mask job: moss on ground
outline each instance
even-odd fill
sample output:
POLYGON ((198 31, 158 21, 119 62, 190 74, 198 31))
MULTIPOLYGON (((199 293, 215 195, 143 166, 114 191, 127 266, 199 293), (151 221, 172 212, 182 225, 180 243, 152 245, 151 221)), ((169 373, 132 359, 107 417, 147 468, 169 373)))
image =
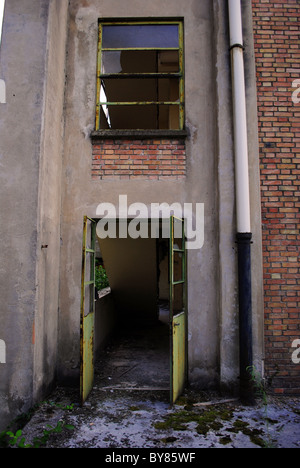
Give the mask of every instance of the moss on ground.
POLYGON ((198 434, 205 435, 211 430, 220 430, 223 425, 223 421, 227 421, 231 420, 233 413, 230 409, 224 407, 220 408, 213 408, 202 410, 182 410, 169 415, 163 421, 155 423, 154 427, 159 430, 165 430, 172 429, 176 431, 184 431, 190 429, 189 424, 192 423, 196 423, 196 427, 195 429, 198 434))
MULTIPOLYGON (((198 434, 206 436, 210 430, 215 431, 221 430, 225 421, 231 421, 233 418, 233 410, 225 406, 214 407, 207 409, 197 409, 187 406, 186 406, 184 410, 180 410, 169 415, 162 421, 154 423, 154 427, 158 430, 169 430, 180 431, 195 430, 198 434), (191 423, 196 423, 195 429, 191 429, 191 423)), ((252 443, 260 447, 266 447, 266 442, 263 438, 264 433, 261 429, 251 428, 248 422, 238 419, 234 421, 233 420, 231 428, 227 428, 228 432, 234 433, 238 433, 240 432, 249 437, 252 443)), ((230 435, 226 435, 220 438, 219 444, 226 445, 232 442, 230 435)))
POLYGON ((263 431, 259 429, 255 429, 251 428, 248 422, 238 419, 233 423, 233 427, 228 431, 235 433, 241 432, 249 437, 252 443, 260 447, 266 447, 266 441, 260 436, 263 436, 263 431))

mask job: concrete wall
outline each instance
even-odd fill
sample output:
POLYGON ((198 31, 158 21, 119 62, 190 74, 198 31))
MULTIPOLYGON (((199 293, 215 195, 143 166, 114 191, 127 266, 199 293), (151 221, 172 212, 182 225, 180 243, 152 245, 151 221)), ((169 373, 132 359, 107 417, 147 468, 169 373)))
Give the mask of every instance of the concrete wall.
POLYGON ((41 135, 41 147, 39 171, 39 185, 38 200, 39 204, 38 219, 38 241, 37 245, 38 253, 37 276, 38 294, 37 311, 34 324, 35 328, 34 369, 34 398, 40 398, 53 383, 56 373, 58 326, 59 302, 59 279, 60 257, 61 184, 63 149, 64 115, 65 67, 68 9, 67 1, 53 0, 49 2, 49 14, 46 51, 46 60, 43 109, 41 135))
POLYGON ((60 374, 64 377, 77 376, 79 367, 79 316, 82 218, 84 214, 95 216, 97 204, 106 201, 118 205, 119 194, 127 194, 129 204, 139 201, 148 205, 155 202, 205 202, 206 214, 206 248, 199 251, 191 251, 189 257, 190 299, 190 320, 194 346, 190 355, 192 369, 207 368, 212 382, 217 378, 218 334, 218 306, 215 291, 217 287, 217 246, 215 235, 217 231, 217 193, 215 155, 214 76, 214 64, 211 60, 212 40, 212 1, 189 1, 188 5, 181 2, 167 1, 162 4, 158 1, 140 3, 132 0, 125 3, 105 1, 71 2, 68 50, 68 84, 66 94, 66 112, 64 174, 65 186, 63 201, 61 284, 64 294, 61 298, 60 374), (91 154, 92 148, 89 133, 94 127, 95 111, 97 40, 97 22, 100 17, 137 17, 142 15, 148 17, 184 17, 186 32, 185 38, 186 56, 187 123, 191 136, 187 141, 188 151, 188 175, 185 181, 159 181, 155 182, 134 180, 128 181, 91 181, 91 154), (210 344, 206 339, 206 325, 210 331, 210 344))
POLYGON ((25 1, 11 0, 6 2, 0 60, 0 77, 6 83, 6 104, 0 104, 0 157, 1 161, 0 200, 1 221, 0 226, 1 249, 0 254, 0 295, 1 299, 0 316, 0 338, 6 342, 6 364, 0 364, 0 429, 4 428, 8 422, 21 412, 27 410, 38 396, 40 390, 49 386, 55 376, 56 326, 51 322, 57 318, 59 265, 60 186, 61 172, 58 160, 61 156, 62 107, 64 84, 64 67, 65 49, 64 32, 66 28, 66 3, 58 1, 39 0, 25 1), (47 244, 49 249, 41 249, 42 244, 47 244))
MULTIPOLYGON (((57 372, 60 382, 79 381, 80 347, 80 294, 83 215, 95 217, 98 204, 107 201, 118 207, 119 195, 127 195, 128 203, 141 202, 149 208, 151 203, 189 203, 205 205, 205 241, 202 249, 188 251, 189 367, 189 380, 195 386, 206 388, 220 385, 231 388, 237 384, 238 370, 238 324, 233 145, 232 138, 230 61, 228 47, 227 0, 164 0, 126 0, 33 0, 29 1, 9 0, 6 5, 0 61, 0 78, 6 83, 6 104, 0 103, 1 178, 0 182, 1 238, 0 263, 0 341, 6 345, 6 363, 0 363, 0 386, 1 430, 11 418, 24 411, 50 388, 57 372), (182 17, 185 23, 186 121, 186 178, 161 180, 96 180, 92 178, 92 144, 90 136, 95 120, 97 43, 97 18, 125 18, 139 16, 157 18, 182 17)), ((261 237, 254 60, 250 1, 243 0, 246 78, 248 111, 251 202, 254 239, 253 250, 253 313, 255 358, 259 368, 263 357, 261 237)))
MULTIPOLYGON (((189 350, 189 377, 191 382, 202 387, 217 386, 220 382, 229 387, 238 380, 238 327, 235 225, 234 178, 231 108, 231 84, 228 42, 227 2, 223 0, 188 0, 184 2, 171 0, 146 2, 142 1, 75 0, 70 2, 70 22, 68 43, 66 105, 66 118, 63 175, 64 185, 62 208, 62 241, 61 274, 60 320, 59 374, 62 380, 73 378, 78 382, 79 368, 79 323, 82 220, 84 214, 95 218, 97 205, 107 201, 118 207, 119 194, 128 195, 128 203, 141 202, 149 206, 154 202, 205 203, 205 243, 201 250, 190 250, 188 254, 189 350), (93 180, 91 176, 92 147, 90 133, 94 128, 95 112, 97 40, 97 18, 124 18, 141 16, 154 18, 183 17, 185 22, 186 124, 189 135, 186 142, 187 152, 187 174, 185 179, 157 181, 143 180, 93 180)), ((255 352, 261 359, 262 339, 258 316, 262 315, 260 282, 261 278, 259 223, 259 194, 257 174, 257 141, 255 87, 250 26, 251 11, 247 2, 243 2, 248 48, 246 52, 249 113, 249 142, 254 231, 255 231, 254 292, 255 352)))

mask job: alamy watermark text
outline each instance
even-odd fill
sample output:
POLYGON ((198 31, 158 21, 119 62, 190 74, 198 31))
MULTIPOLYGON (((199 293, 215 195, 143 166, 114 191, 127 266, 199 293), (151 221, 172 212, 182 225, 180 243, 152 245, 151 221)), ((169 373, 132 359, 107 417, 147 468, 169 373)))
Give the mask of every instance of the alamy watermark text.
POLYGON ((201 249, 204 243, 204 203, 184 203, 183 207, 180 203, 169 204, 165 202, 161 203, 152 203, 148 206, 143 203, 138 202, 128 205, 127 195, 120 195, 118 207, 111 203, 103 203, 99 204, 96 210, 96 216, 100 218, 97 225, 97 234, 100 239, 111 238, 130 238, 134 239, 141 238, 170 238, 170 217, 175 216, 174 231, 174 238, 182 238, 182 224, 180 220, 184 223, 184 232, 186 239, 186 249, 189 250, 201 249))

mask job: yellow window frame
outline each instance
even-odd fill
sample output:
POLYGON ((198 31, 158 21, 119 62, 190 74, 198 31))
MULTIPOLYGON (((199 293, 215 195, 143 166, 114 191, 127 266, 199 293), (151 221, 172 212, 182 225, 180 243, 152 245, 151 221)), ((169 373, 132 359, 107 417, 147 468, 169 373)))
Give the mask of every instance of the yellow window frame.
POLYGON ((143 106, 152 105, 174 105, 179 106, 179 130, 184 130, 185 122, 185 97, 184 74, 184 27, 183 20, 162 20, 144 21, 140 20, 122 21, 113 21, 109 20, 105 21, 99 21, 98 38, 97 74, 97 90, 95 131, 101 130, 100 125, 100 110, 102 106, 125 106, 139 105, 143 106), (131 78, 175 78, 179 79, 179 102, 168 101, 146 102, 148 101, 136 102, 131 101, 123 102, 101 102, 101 81, 105 78, 112 78, 121 79, 122 77, 131 78), (136 50, 140 51, 153 50, 157 51, 162 50, 166 51, 171 50, 179 51, 179 73, 146 73, 116 74, 101 74, 102 64, 102 52, 107 51, 121 51, 123 50, 136 50), (155 47, 151 48, 147 47, 123 48, 104 48, 102 44, 103 32, 103 26, 116 26, 118 25, 122 26, 129 25, 178 25, 178 47, 174 48, 162 47, 155 47))

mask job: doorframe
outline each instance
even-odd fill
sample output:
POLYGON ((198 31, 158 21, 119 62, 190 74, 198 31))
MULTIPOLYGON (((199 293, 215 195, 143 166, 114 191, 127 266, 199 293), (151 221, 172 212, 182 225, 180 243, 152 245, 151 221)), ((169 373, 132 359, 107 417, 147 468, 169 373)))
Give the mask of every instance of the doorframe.
MULTIPOLYGON (((84 290, 84 286, 88 284, 94 284, 93 294, 89 301, 91 305, 93 300, 92 310, 88 315, 93 314, 92 335, 94 335, 95 311, 95 253, 95 244, 97 241, 97 236, 96 232, 97 222, 102 218, 90 218, 84 215, 83 232, 82 261, 81 295, 80 318, 80 389, 82 404, 87 399, 92 387, 92 383, 90 389, 86 395, 83 395, 83 356, 84 348, 83 337, 84 329, 83 325, 84 319, 84 301, 85 297, 84 290), (85 261, 87 252, 93 256, 93 274, 92 271, 92 264, 90 275, 91 278, 89 282, 85 283, 85 261), (94 248, 87 248, 87 230, 87 222, 89 221, 95 224, 91 232, 91 242, 94 246, 94 248)), ((171 273, 173 269, 171 266, 173 255, 171 248, 174 253, 172 237, 173 233, 172 229, 174 216, 169 217, 170 228, 169 237, 169 252, 168 251, 169 259, 169 319, 170 343, 169 349, 170 363, 170 403, 174 404, 173 397, 173 315, 171 318, 172 290, 174 284, 171 284, 171 273)), ((184 388, 188 383, 188 318, 187 263, 187 253, 185 245, 185 234, 184 230, 185 222, 184 218, 179 220, 183 223, 182 231, 184 250, 183 272, 184 276, 183 299, 183 308, 185 316, 184 332, 185 338, 185 354, 184 359, 185 363, 184 372, 184 388)), ((149 218, 145 219, 139 221, 147 221, 149 226, 152 220, 157 222, 160 227, 160 221, 168 222, 168 218, 161 218, 153 220, 149 218)), ((92 338, 92 360, 94 360, 94 338, 92 338)), ((164 239, 160 230, 159 235, 157 239, 164 239)), ((92 363, 92 371, 94 375, 93 361, 92 363)), ((116 218, 117 221, 122 218, 116 218)))
POLYGON ((95 312, 95 254, 96 232, 96 220, 84 215, 83 220, 82 260, 81 275, 81 289, 80 312, 80 397, 82 405, 85 402, 92 388, 94 379, 94 334, 95 312), (88 285, 89 289, 89 293, 88 304, 89 310, 87 314, 85 314, 85 302, 86 298, 85 289, 88 285), (86 268, 87 258, 88 254, 91 258, 90 262, 89 281, 86 281, 86 268), (88 241, 88 223, 91 223, 90 239, 88 241), (88 357, 86 362, 86 356, 88 357))
POLYGON ((183 284, 183 313, 185 317, 184 324, 184 344, 185 348, 184 365, 184 379, 183 390, 188 383, 188 296, 187 265, 187 252, 186 247, 185 224, 185 219, 174 216, 170 216, 169 263, 169 295, 170 307, 169 316, 170 338, 170 400, 171 404, 175 404, 173 387, 174 365, 173 361, 174 349, 174 341, 173 337, 174 331, 174 319, 172 303, 173 299, 174 286, 181 284, 183 284), (183 281, 175 282, 174 279, 174 252, 183 253, 182 265, 183 281), (174 239, 176 239, 174 232, 174 222, 176 219, 182 223, 182 229, 181 233, 182 239, 182 249, 174 249, 174 239))

